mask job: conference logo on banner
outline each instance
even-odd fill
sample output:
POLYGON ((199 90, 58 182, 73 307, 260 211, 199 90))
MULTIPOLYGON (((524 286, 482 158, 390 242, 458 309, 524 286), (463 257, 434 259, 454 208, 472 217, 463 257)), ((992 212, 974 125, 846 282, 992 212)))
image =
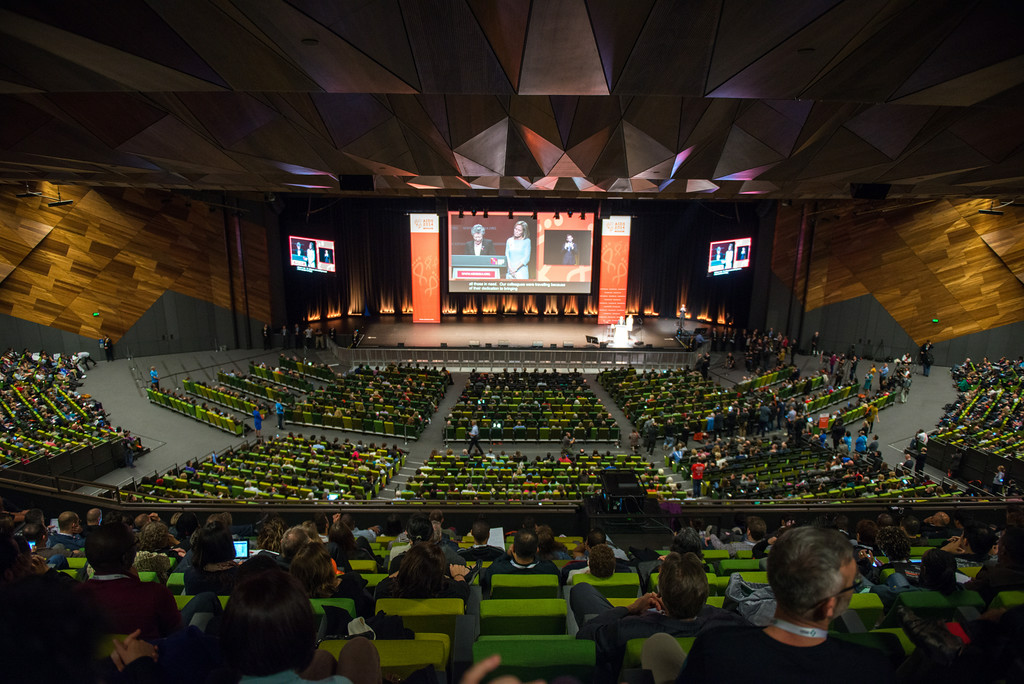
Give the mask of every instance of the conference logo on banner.
POLYGON ((600 279, 598 309, 598 323, 603 325, 616 323, 625 314, 631 220, 630 216, 611 216, 602 221, 602 243, 600 267, 600 279))
POLYGON ((439 323, 441 314, 440 301, 440 276, 439 241, 440 235, 439 218, 437 214, 410 214, 410 234, 413 322, 439 323))

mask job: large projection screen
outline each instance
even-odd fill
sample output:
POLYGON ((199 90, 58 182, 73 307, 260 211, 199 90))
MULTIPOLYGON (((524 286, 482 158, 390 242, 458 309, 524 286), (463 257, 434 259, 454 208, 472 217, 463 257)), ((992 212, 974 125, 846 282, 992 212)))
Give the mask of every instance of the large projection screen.
POLYGON ((594 214, 568 216, 567 212, 518 213, 492 213, 485 219, 481 213, 474 217, 467 211, 461 218, 458 212, 449 212, 448 260, 449 293, 525 293, 588 294, 591 288, 594 214))

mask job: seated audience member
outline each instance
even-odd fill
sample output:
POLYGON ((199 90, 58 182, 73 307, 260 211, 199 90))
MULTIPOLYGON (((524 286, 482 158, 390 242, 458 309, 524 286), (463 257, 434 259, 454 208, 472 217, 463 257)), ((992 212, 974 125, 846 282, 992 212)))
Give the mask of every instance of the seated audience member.
POLYGON ((399 568, 402 561, 402 556, 413 546, 420 543, 432 543, 440 548, 448 563, 454 565, 465 565, 465 561, 458 555, 456 548, 449 544, 441 544, 440 533, 427 516, 422 514, 416 514, 410 517, 406 530, 406 534, 409 541, 409 545, 397 545, 391 548, 388 569, 393 573, 399 568))
POLYGON ((559 575, 559 570, 551 561, 537 560, 537 535, 533 530, 519 530, 515 537, 510 554, 492 563, 488 568, 484 568, 481 572, 481 586, 489 589, 491 577, 497 574, 546 574, 559 575))
POLYGON ((878 583, 883 570, 890 569, 905 576, 911 585, 917 585, 920 571, 920 565, 910 562, 910 544, 903 529, 895 526, 886 526, 879 529, 875 539, 876 546, 884 557, 888 559, 885 564, 877 565, 872 552, 861 548, 858 559, 858 565, 862 575, 872 583, 878 583))
POLYGON ((278 514, 273 514, 266 518, 259 527, 256 544, 256 548, 260 550, 267 551, 277 554, 281 554, 281 541, 286 529, 286 525, 284 519, 278 514))
POLYGON ((184 573, 186 594, 193 595, 205 592, 211 592, 219 596, 230 595, 237 578, 239 564, 235 559, 235 549, 230 531, 221 522, 211 522, 198 531, 193 551, 192 564, 184 573))
POLYGON ((990 559, 992 550, 996 543, 996 535, 988 526, 981 524, 969 524, 964 530, 962 535, 950 538, 949 542, 942 548, 951 553, 956 557, 958 567, 969 567, 982 566, 990 559))
POLYGON ((965 589, 978 591, 988 605, 1000 591, 1019 590, 1024 589, 1024 528, 1016 527, 1007 527, 997 544, 998 560, 996 564, 983 566, 975 578, 965 585, 965 589))
POLYGON ((47 544, 48 538, 46 527, 38 523, 26 523, 21 530, 21 535, 26 541, 35 543, 34 554, 44 558, 50 564, 58 568, 68 568, 67 563, 61 559, 84 555, 84 551, 73 551, 67 550, 62 547, 56 548, 49 548, 47 544))
POLYGON ((661 631, 676 637, 692 637, 708 629, 726 626, 748 624, 742 617, 719 608, 705 605, 709 591, 708 581, 701 561, 693 554, 682 555, 674 552, 665 557, 659 573, 659 593, 648 593, 636 600, 628 607, 613 607, 594 586, 584 583, 573 586, 570 593, 570 606, 580 628, 576 638, 594 640, 597 652, 597 671, 594 682, 614 683, 620 669, 627 642, 631 639, 646 638, 661 631))
POLYGON ((350 640, 342 650, 336 663, 329 653, 317 650, 317 626, 309 600, 298 581, 284 572, 272 570, 256 574, 240 582, 227 606, 220 631, 220 646, 226 662, 234 672, 242 676, 241 682, 287 682, 296 683, 316 681, 338 684, 378 684, 381 680, 379 657, 373 644, 361 637, 350 640))
MULTIPOLYGON (((352 515, 348 513, 340 514, 340 521, 350 528, 354 536, 358 538, 365 538, 368 543, 375 542, 377 537, 382 533, 382 529, 378 524, 362 530, 358 528, 352 515)), ((335 514, 335 519, 339 519, 338 514, 335 514)))
POLYGON ((470 590, 465 578, 469 571, 464 565, 448 564, 441 548, 433 543, 415 543, 404 556, 398 570, 379 582, 374 593, 374 598, 461 598, 464 602, 469 596, 470 590))
POLYGON ((909 542, 911 546, 921 546, 925 544, 924 538, 921 534, 921 521, 915 516, 909 514, 902 517, 899 524, 906 534, 909 542))
POLYGON ((947 513, 940 511, 930 516, 926 517, 923 521, 920 529, 923 536, 929 539, 948 539, 951 535, 950 524, 951 520, 947 513))
POLYGON ((338 568, 347 572, 351 572, 350 560, 370 560, 377 564, 379 563, 378 559, 369 551, 359 545, 356 538, 348 526, 339 520, 331 524, 328 535, 327 551, 335 562, 338 568))
POLYGON ((310 542, 310 536, 300 524, 292 527, 285 531, 281 539, 280 546, 280 554, 277 558, 278 563, 284 570, 288 570, 293 559, 300 549, 310 542))
POLYGON ((481 561, 494 561, 505 556, 505 549, 487 545, 490 535, 490 527, 485 520, 479 519, 474 522, 471 529, 471 534, 475 544, 470 548, 458 550, 458 555, 466 561, 470 562, 481 561))
MULTIPOLYGON (((899 594, 908 591, 937 591, 945 595, 951 594, 960 589, 956 580, 957 568, 955 556, 947 552, 933 547, 926 552, 918 565, 917 581, 912 584, 908 575, 897 571, 880 584, 873 584, 865 579, 870 588, 871 592, 879 596, 886 611, 894 604, 899 594)), ((865 625, 869 630, 873 625, 865 625)))
POLYGON ((767 531, 767 527, 765 521, 761 518, 757 516, 749 516, 746 520, 747 532, 741 540, 728 543, 724 543, 717 535, 711 534, 707 538, 713 548, 717 550, 728 550, 731 558, 735 558, 738 551, 745 550, 752 550, 754 546, 764 539, 767 531))
MULTIPOLYGON (((669 553, 675 552, 681 555, 692 553, 701 561, 706 573, 714 573, 714 570, 703 561, 703 542, 698 531, 690 525, 682 528, 673 537, 669 549, 669 553)), ((656 560, 642 561, 638 564, 637 571, 640 576, 642 587, 649 587, 651 575, 657 571, 667 556, 659 556, 656 560)))
POLYGON ((31 553, 25 540, 12 536, 10 528, 0 530, 0 584, 8 584, 18 582, 26 578, 37 575, 45 575, 47 579, 61 581, 65 579, 75 583, 73 579, 52 569, 42 557, 31 553))
POLYGON ((372 597, 365 591, 366 583, 358 574, 347 572, 340 575, 336 573, 331 557, 325 547, 320 544, 308 544, 297 553, 290 566, 290 573, 297 578, 310 598, 348 598, 354 601, 358 616, 369 618, 374 614, 372 597))
MULTIPOLYGON (((84 591, 77 591, 77 583, 55 583, 43 578, 29 578, 12 585, 0 584, 0 670, 4 684, 34 684, 38 682, 72 682, 88 684, 99 682, 96 657, 102 639, 112 631, 103 613, 84 591)), ((114 639, 114 660, 121 672, 117 682, 140 684, 159 681, 155 647, 139 639, 138 634, 130 634, 125 639, 114 639)), ((107 661, 111 671, 114 665, 107 661)))
MULTIPOLYGON (((716 681, 747 682, 770 680, 774 682, 852 682, 894 682, 895 676, 882 651, 827 637, 829 626, 847 608, 856 584, 857 569, 851 544, 837 531, 812 527, 800 527, 788 530, 777 540, 768 556, 768 578, 776 600, 775 620, 767 627, 726 627, 702 632, 691 648, 677 680, 681 684, 716 681)), ((679 660, 684 657, 677 645, 679 660)))
POLYGON ((572 584, 576 575, 584 574, 588 574, 598 579, 606 579, 611 577, 615 573, 616 561, 612 549, 605 544, 594 546, 590 551, 586 568, 578 568, 570 572, 568 578, 568 583, 572 584))
POLYGON ((616 572, 635 572, 636 570, 633 566, 626 562, 625 554, 620 550, 613 547, 608 543, 607 536, 601 528, 594 528, 589 531, 582 544, 573 551, 573 556, 578 559, 564 565, 560 571, 560 580, 562 584, 566 584, 570 573, 574 570, 585 568, 590 549, 598 545, 605 544, 612 548, 617 560, 616 567, 616 572))
POLYGON ((136 555, 134 566, 138 572, 148 571, 157 572, 158 581, 165 584, 170 571, 170 557, 178 558, 184 555, 184 551, 175 546, 176 541, 169 533, 167 526, 160 522, 151 522, 142 529, 138 536, 139 549, 136 555))
POLYGON ((141 582, 133 567, 137 546, 134 533, 120 522, 103 524, 89 535, 85 549, 89 565, 95 570, 95 576, 81 585, 81 591, 87 594, 98 604, 109 619, 113 633, 128 634, 140 629, 140 639, 149 640, 165 637, 182 627, 182 616, 170 591, 162 584, 154 582, 141 582))
POLYGON ((94 531, 102 524, 102 511, 98 508, 91 508, 86 513, 86 524, 81 533, 85 536, 94 531))
POLYGON ((65 549, 71 551, 76 551, 85 547, 85 537, 81 534, 82 530, 79 517, 76 513, 69 511, 64 511, 58 518, 58 532, 49 535, 48 547, 53 548, 60 544, 65 549))
POLYGON ((536 527, 536 532, 538 539, 538 553, 537 557, 542 560, 570 560, 571 558, 565 545, 557 541, 551 527, 547 525, 540 525, 536 527))

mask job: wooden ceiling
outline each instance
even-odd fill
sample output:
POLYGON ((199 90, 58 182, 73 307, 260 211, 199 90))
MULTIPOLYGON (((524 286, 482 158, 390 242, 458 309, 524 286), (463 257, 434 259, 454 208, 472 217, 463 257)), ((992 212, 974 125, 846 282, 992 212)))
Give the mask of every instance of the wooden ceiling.
POLYGON ((1024 189, 1024 4, 1017 0, 686 0, 548 0, 533 2, 478 0, 262 0, 47 2, 8 0, 0 11, 0 183, 30 182, 236 192, 338 192, 371 180, 376 193, 395 195, 607 196, 849 198, 851 183, 888 184, 890 198, 953 196, 1017 198, 1024 189))

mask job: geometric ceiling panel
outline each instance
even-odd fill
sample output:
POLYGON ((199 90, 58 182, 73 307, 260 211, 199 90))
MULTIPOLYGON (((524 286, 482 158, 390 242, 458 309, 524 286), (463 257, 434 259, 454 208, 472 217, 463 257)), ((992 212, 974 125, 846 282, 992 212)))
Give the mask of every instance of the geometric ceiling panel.
POLYGON ((1024 3, 1004 1, 945 2, 802 0, 793 3, 647 0, 562 0, 558 2, 494 3, 481 0, 343 2, 244 0, 193 3, 122 0, 104 3, 5 2, 0 10, 0 185, 13 192, 26 181, 90 187, 130 186, 218 191, 342 194, 335 176, 371 174, 376 195, 443 195, 472 192, 479 196, 580 195, 611 191, 679 198, 703 192, 724 200, 756 192, 773 199, 849 198, 849 183, 892 183, 888 198, 974 197, 1004 201, 1024 194, 1024 3), (440 179, 415 188, 405 181, 412 175, 440 179))

